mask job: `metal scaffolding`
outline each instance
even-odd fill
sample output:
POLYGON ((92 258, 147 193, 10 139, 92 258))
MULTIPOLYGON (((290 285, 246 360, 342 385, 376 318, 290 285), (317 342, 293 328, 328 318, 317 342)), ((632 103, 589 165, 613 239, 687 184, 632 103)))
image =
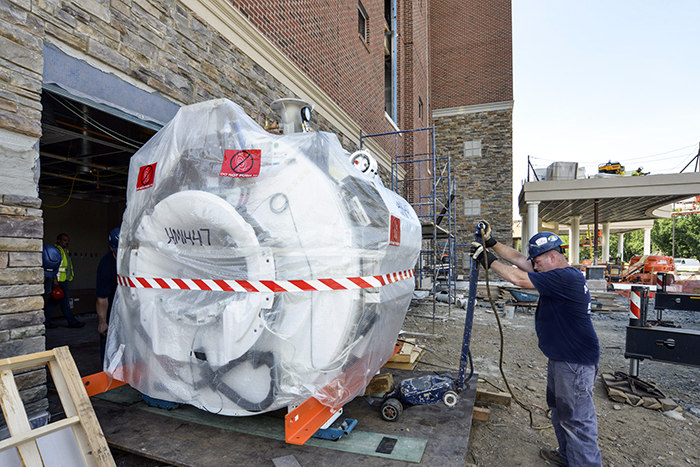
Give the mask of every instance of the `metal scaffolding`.
POLYGON ((435 301, 440 293, 450 305, 455 300, 457 280, 456 208, 455 197, 456 183, 451 171, 450 155, 437 155, 434 126, 417 129, 366 135, 361 135, 360 147, 366 138, 384 138, 385 148, 388 144, 387 139, 393 139, 394 151, 391 167, 390 181, 392 190, 406 199, 415 210, 421 222, 422 230, 422 248, 415 271, 418 288, 431 290, 433 298, 433 317, 435 313, 435 301), (413 151, 418 146, 426 147, 427 151, 413 151))

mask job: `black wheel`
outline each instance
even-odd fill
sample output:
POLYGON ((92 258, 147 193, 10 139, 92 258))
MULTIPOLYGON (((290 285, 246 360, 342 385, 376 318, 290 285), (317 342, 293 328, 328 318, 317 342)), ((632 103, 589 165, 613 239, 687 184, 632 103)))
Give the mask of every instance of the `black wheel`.
POLYGON ((449 391, 445 392, 442 398, 443 403, 447 406, 447 407, 452 408, 456 406, 458 401, 458 395, 456 392, 452 391, 449 391))
POLYGON ((387 421, 393 422, 397 420, 400 416, 403 410, 403 407, 400 401, 394 398, 390 398, 382 404, 381 411, 382 418, 387 421))

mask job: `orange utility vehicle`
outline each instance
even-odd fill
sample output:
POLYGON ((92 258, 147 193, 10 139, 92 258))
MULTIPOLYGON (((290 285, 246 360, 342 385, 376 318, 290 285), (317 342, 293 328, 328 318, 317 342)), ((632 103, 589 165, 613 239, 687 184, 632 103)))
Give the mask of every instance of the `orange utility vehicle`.
POLYGON ((638 255, 631 258, 626 272, 623 276, 622 282, 639 283, 652 285, 656 283, 656 273, 663 272, 674 274, 676 272, 674 260, 671 256, 649 255, 638 255))

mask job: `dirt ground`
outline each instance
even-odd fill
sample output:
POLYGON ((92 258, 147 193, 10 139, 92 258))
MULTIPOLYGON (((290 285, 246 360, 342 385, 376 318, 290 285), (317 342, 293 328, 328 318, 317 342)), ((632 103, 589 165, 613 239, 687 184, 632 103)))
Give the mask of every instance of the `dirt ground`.
MULTIPOLYGON (((600 377, 600 373, 629 372, 629 360, 624 358, 625 328, 629 321, 628 312, 594 312, 592 319, 600 340, 601 358, 594 394, 599 426, 599 441, 604 467, 633 466, 677 466, 700 465, 700 368, 647 361, 641 361, 639 379, 656 383, 663 393, 677 402, 684 411, 672 414, 616 402, 609 400, 600 377)), ((539 457, 540 447, 557 447, 553 428, 535 429, 531 427, 528 413, 514 402, 508 407, 490 404, 490 421, 473 421, 467 463, 479 466, 539 466, 550 465, 539 457)), ((524 404, 545 408, 546 359, 538 348, 534 327, 534 314, 517 311, 513 318, 501 317, 504 339, 503 369, 515 396, 524 404)), ((465 309, 438 303, 434 320, 432 299, 413 300, 404 324, 405 336, 416 338, 418 344, 428 349, 417 369, 443 371, 430 364, 457 368, 464 327, 465 309), (442 359, 450 361, 448 366, 442 359)), ((500 337, 496 318, 487 299, 479 299, 475 310, 471 342, 474 370, 480 377, 479 387, 495 387, 506 392, 506 386, 499 370, 500 337)), ((685 328, 700 329, 700 313, 665 311, 663 320, 671 320, 685 328)), ((534 408, 534 426, 549 426, 549 420, 543 411, 534 408)))

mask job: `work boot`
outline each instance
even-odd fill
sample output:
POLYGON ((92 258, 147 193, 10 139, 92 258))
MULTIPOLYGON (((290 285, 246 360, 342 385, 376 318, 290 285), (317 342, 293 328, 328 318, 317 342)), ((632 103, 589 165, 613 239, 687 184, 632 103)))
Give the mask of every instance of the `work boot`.
POLYGON ((75 323, 69 324, 68 328, 82 328, 86 324, 85 322, 77 321, 75 323))
POLYGON ((545 460, 557 466, 562 467, 568 467, 568 465, 563 461, 558 452, 558 449, 541 448, 540 452, 540 456, 545 460))

